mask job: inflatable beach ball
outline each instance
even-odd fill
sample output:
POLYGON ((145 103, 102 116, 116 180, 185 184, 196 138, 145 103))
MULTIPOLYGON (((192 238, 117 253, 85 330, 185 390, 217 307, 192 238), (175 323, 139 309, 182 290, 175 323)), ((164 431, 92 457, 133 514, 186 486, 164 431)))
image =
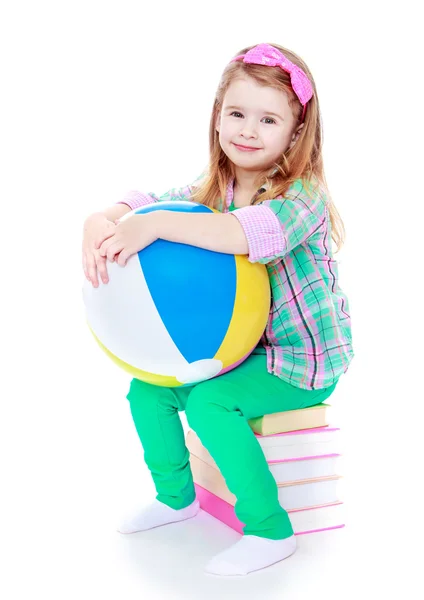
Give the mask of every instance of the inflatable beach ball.
MULTIPOLYGON (((130 258, 124 267, 108 262, 109 283, 105 284, 100 280, 98 289, 85 280, 83 291, 88 326, 102 350, 118 365, 134 377, 152 384, 171 387, 195 384, 224 373, 236 367, 250 354, 259 341, 265 328, 270 309, 270 291, 268 275, 264 265, 249 262, 246 256, 230 255, 163 240, 158 240, 130 258)), ((136 214, 159 210, 168 210, 192 213, 211 213, 216 211, 208 207, 187 201, 158 202, 139 208, 124 216, 122 220, 136 214)))

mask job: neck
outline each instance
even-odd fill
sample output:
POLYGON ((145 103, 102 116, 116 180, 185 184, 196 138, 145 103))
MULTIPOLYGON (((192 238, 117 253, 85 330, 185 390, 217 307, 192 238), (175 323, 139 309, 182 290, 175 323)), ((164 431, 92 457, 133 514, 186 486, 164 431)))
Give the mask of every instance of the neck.
POLYGON ((234 189, 240 192, 246 193, 246 194, 250 193, 254 194, 257 190, 255 186, 255 178, 257 177, 257 173, 245 175, 240 176, 240 174, 236 172, 235 180, 234 185, 234 189))
MULTIPOLYGON (((235 176, 234 189, 240 192, 253 195, 257 193, 257 188, 255 184, 255 180, 257 177, 260 171, 248 171, 242 170, 237 167, 235 169, 235 176)), ((272 176, 276 171, 275 168, 268 176, 272 176)))

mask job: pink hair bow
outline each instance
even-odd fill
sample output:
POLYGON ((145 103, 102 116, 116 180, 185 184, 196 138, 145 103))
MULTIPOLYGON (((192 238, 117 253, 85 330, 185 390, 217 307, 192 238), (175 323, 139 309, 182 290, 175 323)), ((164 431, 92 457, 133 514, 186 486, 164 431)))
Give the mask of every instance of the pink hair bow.
POLYGON ((244 55, 240 55, 232 59, 230 63, 242 59, 244 63, 248 63, 269 66, 277 66, 290 74, 291 84, 294 91, 303 107, 302 122, 306 111, 306 105, 313 94, 313 88, 307 76, 302 69, 293 63, 277 49, 268 44, 264 43, 256 46, 250 50, 244 55))

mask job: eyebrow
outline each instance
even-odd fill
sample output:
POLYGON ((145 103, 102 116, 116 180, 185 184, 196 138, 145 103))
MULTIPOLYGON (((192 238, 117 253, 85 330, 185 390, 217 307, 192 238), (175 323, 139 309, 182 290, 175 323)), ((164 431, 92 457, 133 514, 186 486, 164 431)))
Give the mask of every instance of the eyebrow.
MULTIPOLYGON (((283 117, 282 117, 276 113, 269 111, 262 111, 265 113, 263 114, 272 115, 282 120, 284 120, 283 117)), ((244 109, 238 106, 231 105, 226 107, 226 110, 235 109, 243 111, 244 109)))

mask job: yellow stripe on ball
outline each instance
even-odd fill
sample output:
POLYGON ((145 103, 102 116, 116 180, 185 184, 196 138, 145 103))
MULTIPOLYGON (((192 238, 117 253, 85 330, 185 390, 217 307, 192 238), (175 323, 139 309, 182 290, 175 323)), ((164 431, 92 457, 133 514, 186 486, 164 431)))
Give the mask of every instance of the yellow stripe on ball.
POLYGON ((113 362, 121 368, 137 379, 154 385, 166 387, 181 387, 182 384, 175 377, 169 376, 164 376, 148 372, 145 371, 132 366, 118 358, 104 346, 95 334, 88 323, 87 324, 94 338, 100 347, 113 362))
MULTIPOLYGON (((250 263, 246 255, 235 255, 237 284, 236 285, 236 295, 231 322, 225 337, 215 356, 216 359, 221 360, 225 368, 239 361, 256 346, 262 335, 268 319, 270 306, 270 285, 266 267, 260 263, 250 263)), ((219 306, 213 308, 219 311, 219 306)))

